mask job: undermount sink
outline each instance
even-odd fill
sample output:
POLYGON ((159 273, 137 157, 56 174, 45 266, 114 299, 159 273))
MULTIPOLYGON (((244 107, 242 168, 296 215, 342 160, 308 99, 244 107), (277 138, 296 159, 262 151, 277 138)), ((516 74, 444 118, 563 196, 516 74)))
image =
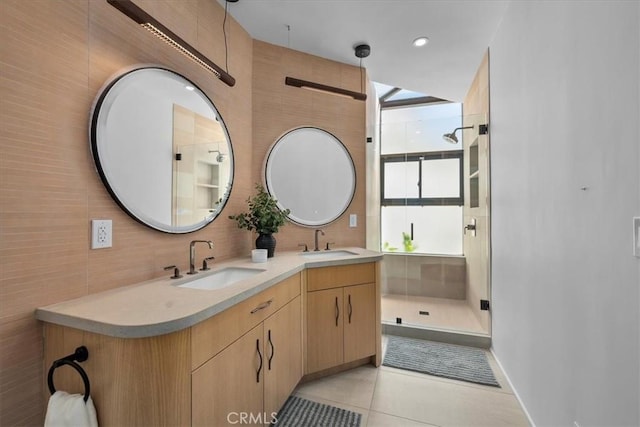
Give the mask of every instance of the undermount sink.
POLYGON ((217 290, 226 288, 240 281, 251 277, 265 271, 264 269, 259 269, 236 267, 227 267, 200 278, 176 286, 186 288, 208 290, 217 290))
POLYGON ((335 251, 330 251, 306 252, 299 254, 305 258, 314 259, 326 259, 347 256, 357 255, 357 253, 345 250, 333 250, 335 251))

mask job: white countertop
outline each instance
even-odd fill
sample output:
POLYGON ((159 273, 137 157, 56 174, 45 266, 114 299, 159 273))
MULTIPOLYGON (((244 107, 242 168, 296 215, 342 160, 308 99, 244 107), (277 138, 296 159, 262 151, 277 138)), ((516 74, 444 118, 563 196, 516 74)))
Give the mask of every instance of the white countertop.
POLYGON ((252 263, 250 256, 212 264, 211 270, 194 275, 185 275, 180 279, 170 279, 170 271, 165 277, 86 296, 36 309, 35 315, 38 320, 105 335, 123 338, 139 338, 166 334, 190 327, 254 295, 307 268, 312 268, 370 262, 382 260, 382 253, 359 248, 340 248, 333 251, 347 250, 356 254, 329 256, 332 251, 318 253, 320 259, 302 256, 300 252, 289 252, 277 253, 265 263, 252 263), (204 290, 178 287, 177 285, 202 278, 226 267, 239 267, 266 270, 225 288, 217 290, 204 290))

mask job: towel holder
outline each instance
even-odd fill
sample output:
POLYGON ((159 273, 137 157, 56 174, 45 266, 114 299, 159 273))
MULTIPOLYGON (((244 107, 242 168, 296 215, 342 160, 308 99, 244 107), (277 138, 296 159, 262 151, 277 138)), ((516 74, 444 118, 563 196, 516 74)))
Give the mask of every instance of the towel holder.
POLYGON ((53 376, 55 369, 63 365, 68 365, 75 369, 81 376, 85 387, 84 400, 86 403, 90 394, 90 383, 87 374, 77 362, 85 362, 88 358, 88 351, 85 346, 81 346, 76 349, 74 353, 54 361, 51 366, 48 372, 48 387, 51 394, 55 394, 56 390, 53 381, 53 376))

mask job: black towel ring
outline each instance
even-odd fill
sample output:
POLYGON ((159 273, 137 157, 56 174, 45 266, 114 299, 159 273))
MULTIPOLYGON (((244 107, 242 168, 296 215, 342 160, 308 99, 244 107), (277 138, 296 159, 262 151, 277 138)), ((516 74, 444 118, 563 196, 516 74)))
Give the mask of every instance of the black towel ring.
POLYGON ((75 353, 60 359, 54 361, 48 372, 48 387, 51 394, 55 394, 56 390, 53 381, 53 376, 55 369, 63 365, 68 365, 75 369, 81 376, 85 387, 84 400, 86 403, 90 394, 90 383, 87 375, 81 366, 73 360, 84 361, 88 359, 88 353, 87 348, 83 346, 78 348, 77 348, 75 353))

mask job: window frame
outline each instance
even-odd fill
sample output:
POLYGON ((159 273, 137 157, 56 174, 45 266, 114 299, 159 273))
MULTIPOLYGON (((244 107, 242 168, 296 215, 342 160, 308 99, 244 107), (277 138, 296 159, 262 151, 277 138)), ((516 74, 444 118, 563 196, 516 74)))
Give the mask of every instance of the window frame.
POLYGON ((380 208, 388 206, 464 206, 464 186, 463 175, 464 160, 463 149, 458 150, 432 151, 427 152, 407 153, 397 153, 380 155, 380 208), (449 159, 455 159, 459 159, 459 197, 422 197, 422 161, 449 159), (418 190, 418 198, 385 198, 385 165, 388 163, 407 163, 410 162, 418 162, 418 174, 417 178, 418 190))

